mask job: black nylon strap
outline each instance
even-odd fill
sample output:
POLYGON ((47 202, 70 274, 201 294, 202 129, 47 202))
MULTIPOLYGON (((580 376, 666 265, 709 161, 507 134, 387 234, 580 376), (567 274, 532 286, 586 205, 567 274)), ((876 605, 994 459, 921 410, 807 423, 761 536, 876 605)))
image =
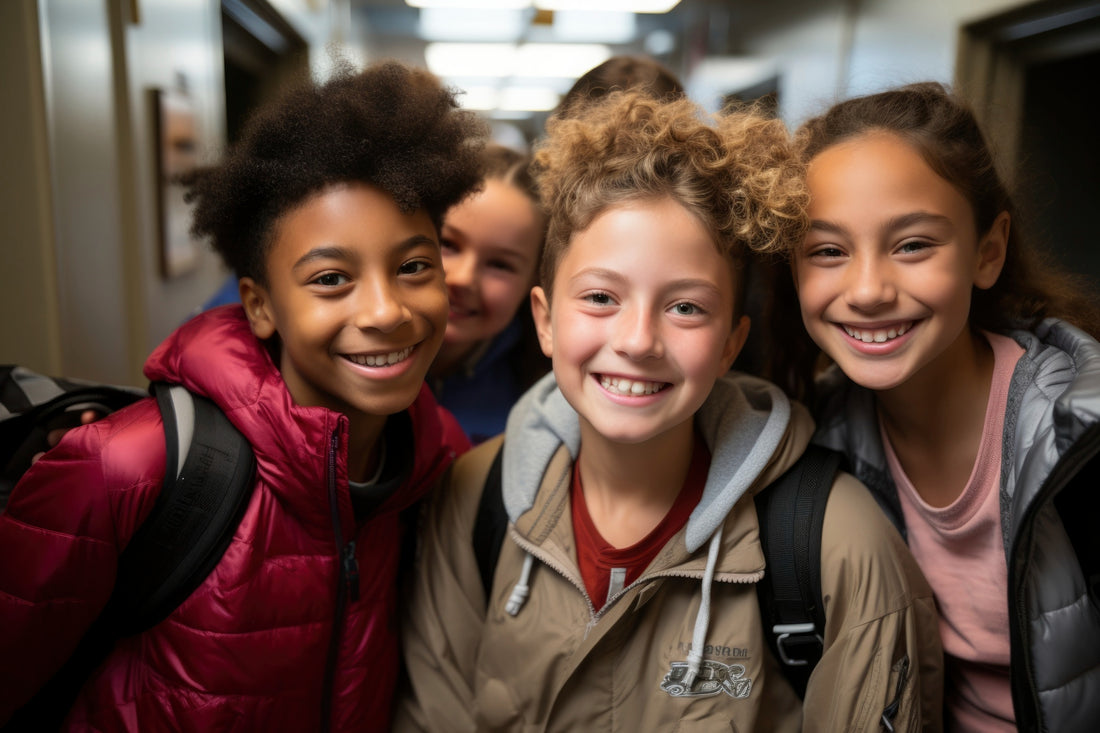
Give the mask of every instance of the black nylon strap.
POLYGON ((766 565, 765 576, 758 586, 758 597, 765 629, 781 668, 799 695, 803 696, 811 672, 821 656, 825 622, 820 580, 821 538, 826 504, 840 460, 838 452, 810 445, 804 454, 787 472, 755 498, 766 565), (812 629, 779 637, 771 631, 777 625, 791 626, 812 625, 812 629))
MULTIPOLYGON (((186 459, 176 478, 175 451, 169 449, 164 486, 149 516, 136 533, 120 558, 118 579, 109 609, 118 618, 122 633, 129 634, 145 630, 160 622, 191 594, 220 560, 234 533, 250 496, 255 460, 249 444, 214 403, 198 395, 192 395, 194 407, 194 433, 186 459)), ((176 439, 177 422, 166 385, 156 384, 153 389, 164 417, 166 439, 171 446, 176 439)))
POLYGON ((486 598, 490 595, 495 568, 507 529, 508 520, 503 501, 502 488, 502 466, 503 442, 490 467, 483 489, 479 504, 473 532, 472 540, 481 580, 486 598))

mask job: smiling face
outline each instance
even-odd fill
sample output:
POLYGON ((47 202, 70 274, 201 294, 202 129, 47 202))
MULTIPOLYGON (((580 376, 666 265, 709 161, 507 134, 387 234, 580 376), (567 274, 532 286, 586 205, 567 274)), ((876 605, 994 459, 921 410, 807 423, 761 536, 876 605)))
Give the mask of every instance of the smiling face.
POLYGON ((280 217, 266 261, 267 285, 243 278, 242 298, 255 334, 262 339, 280 336, 279 368, 295 403, 306 406, 324 406, 348 415, 354 425, 361 421, 376 425, 412 404, 442 340, 448 306, 435 227, 426 212, 403 213, 387 193, 363 183, 329 187, 280 217))
POLYGON ((528 195, 513 185, 494 179, 488 179, 483 190, 451 208, 445 216, 441 238, 443 261, 450 304, 450 311, 440 360, 451 366, 469 354, 477 345, 497 335, 509 325, 521 304, 528 298, 534 279, 542 236, 541 215, 528 195))
POLYGON ((734 319, 735 288, 732 266, 697 219, 671 198, 614 207, 600 214, 590 226, 573 237, 558 266, 549 299, 541 287, 533 290, 532 305, 542 350, 552 358, 554 373, 562 393, 581 417, 582 441, 597 439, 634 444, 658 440, 676 430, 691 429, 692 417, 708 396, 717 378, 728 370, 748 333, 748 319, 734 319))
POLYGON ((996 281, 1003 263, 1009 223, 1007 214, 1000 215, 989 232, 979 239, 970 204, 960 192, 933 171, 912 146, 890 133, 871 133, 828 147, 811 160, 808 171, 811 229, 793 262, 803 320, 812 338, 854 382, 873 390, 890 390, 920 375, 932 379, 948 378, 961 358, 971 358, 972 352, 968 323, 972 287, 988 288, 996 281))

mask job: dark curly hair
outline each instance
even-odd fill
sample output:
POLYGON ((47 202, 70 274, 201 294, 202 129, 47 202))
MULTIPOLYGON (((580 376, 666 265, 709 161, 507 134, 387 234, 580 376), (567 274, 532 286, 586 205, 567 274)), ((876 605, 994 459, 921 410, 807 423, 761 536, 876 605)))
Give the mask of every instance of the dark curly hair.
POLYGON ((388 192, 403 212, 425 210, 439 229, 445 211, 481 184, 482 176, 481 154, 489 127, 476 113, 458 109, 454 94, 429 72, 387 60, 356 73, 344 67, 323 85, 306 81, 249 119, 240 139, 220 164, 196 172, 187 179, 189 201, 195 201, 192 233, 199 237, 210 235, 213 247, 236 274, 266 283, 265 258, 278 220, 288 211, 329 186, 349 182, 367 183, 388 192))

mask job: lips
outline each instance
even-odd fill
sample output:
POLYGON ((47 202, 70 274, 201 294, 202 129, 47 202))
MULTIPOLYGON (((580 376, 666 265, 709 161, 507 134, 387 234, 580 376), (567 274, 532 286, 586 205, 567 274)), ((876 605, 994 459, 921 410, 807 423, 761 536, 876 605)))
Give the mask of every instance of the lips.
POLYGON ((410 346, 404 349, 392 352, 375 354, 341 354, 342 357, 358 365, 372 367, 383 367, 398 363, 408 358, 411 354, 414 347, 410 346))
POLYGON ((883 327, 863 327, 840 324, 848 336, 864 343, 883 343, 902 336, 912 328, 914 322, 910 321, 883 327))
POLYGON ((452 317, 468 318, 477 315, 479 311, 475 308, 467 307, 451 303, 449 310, 449 315, 452 317))
POLYGON ((635 396, 652 395, 666 388, 670 384, 663 382, 655 382, 616 377, 604 376, 600 376, 600 384, 604 389, 613 394, 625 396, 635 396))

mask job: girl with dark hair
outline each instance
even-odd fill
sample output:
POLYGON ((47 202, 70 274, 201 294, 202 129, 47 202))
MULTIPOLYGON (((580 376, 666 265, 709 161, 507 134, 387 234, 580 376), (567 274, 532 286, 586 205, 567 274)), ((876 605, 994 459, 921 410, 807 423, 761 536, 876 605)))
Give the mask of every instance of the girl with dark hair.
MULTIPOLYGON (((1093 524, 1100 446, 1100 348, 1095 303, 1075 287, 1074 279, 1054 272, 1023 242, 1015 208, 972 111, 939 84, 924 83, 846 101, 804 124, 796 135, 811 189, 810 232, 792 254, 794 281, 805 329, 834 365, 814 385, 819 398, 816 441, 847 453, 851 470, 873 491, 881 507, 904 535, 936 594, 947 666, 945 698, 948 726, 962 730, 1093 730, 1100 717, 1100 608, 1097 604, 1098 534, 1093 524)), ((782 375, 813 379, 814 350, 791 350, 808 358, 782 375)))

